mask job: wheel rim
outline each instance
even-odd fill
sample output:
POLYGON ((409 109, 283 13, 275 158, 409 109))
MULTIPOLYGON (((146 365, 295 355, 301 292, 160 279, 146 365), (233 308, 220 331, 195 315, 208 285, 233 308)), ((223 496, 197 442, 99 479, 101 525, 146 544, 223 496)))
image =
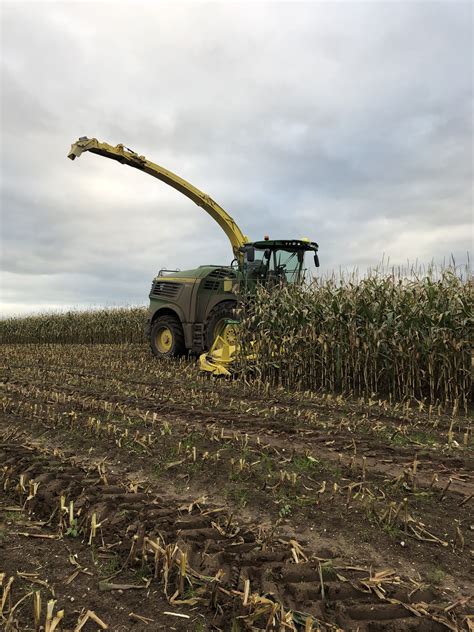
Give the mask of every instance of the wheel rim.
POLYGON ((236 344, 237 334, 237 326, 234 324, 228 324, 228 318, 224 318, 217 322, 214 332, 214 339, 218 337, 218 336, 222 337, 227 344, 232 345, 236 344))
POLYGON ((158 331, 155 339, 156 343, 156 347, 160 353, 164 354, 169 352, 172 348, 173 342, 173 333, 169 327, 163 325, 158 331))

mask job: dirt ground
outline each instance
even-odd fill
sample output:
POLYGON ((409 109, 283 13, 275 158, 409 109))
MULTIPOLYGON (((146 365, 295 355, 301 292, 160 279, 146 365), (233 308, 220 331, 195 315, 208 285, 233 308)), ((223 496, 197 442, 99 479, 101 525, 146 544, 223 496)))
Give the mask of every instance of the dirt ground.
POLYGON ((142 346, 3 346, 0 436, 0 577, 2 585, 0 620, 6 630, 136 630, 275 630, 421 631, 474 630, 472 566, 473 550, 473 450, 469 417, 423 405, 407 406, 308 393, 291 393, 267 386, 203 378, 193 363, 158 364, 142 346))

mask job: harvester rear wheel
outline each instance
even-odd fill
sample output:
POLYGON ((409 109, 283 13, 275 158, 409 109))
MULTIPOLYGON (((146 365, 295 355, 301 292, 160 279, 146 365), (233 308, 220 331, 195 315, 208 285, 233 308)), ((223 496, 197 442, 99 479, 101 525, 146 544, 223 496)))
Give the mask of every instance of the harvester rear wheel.
POLYGON ((183 355, 186 351, 183 330, 181 324, 177 318, 170 315, 164 315, 157 318, 151 327, 150 342, 152 351, 157 358, 169 358, 183 355))
POLYGON ((227 319, 235 319, 235 313, 236 303, 233 301, 225 301, 216 305, 210 312, 206 321, 205 334, 206 349, 210 349, 216 337, 223 329, 223 325, 227 319))

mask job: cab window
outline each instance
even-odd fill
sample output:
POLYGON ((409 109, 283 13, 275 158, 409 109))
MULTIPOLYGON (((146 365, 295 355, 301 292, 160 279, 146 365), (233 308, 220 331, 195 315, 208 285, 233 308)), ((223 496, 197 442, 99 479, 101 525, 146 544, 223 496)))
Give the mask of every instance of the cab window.
POLYGON ((281 249, 274 250, 270 259, 270 264, 268 269, 269 275, 277 280, 290 283, 294 283, 300 280, 304 259, 304 250, 292 250, 292 251, 281 249))
POLYGON ((255 249, 255 254, 254 261, 250 262, 246 260, 245 262, 246 274, 247 278, 254 281, 263 280, 267 277, 268 265, 271 254, 271 250, 263 250, 255 249))

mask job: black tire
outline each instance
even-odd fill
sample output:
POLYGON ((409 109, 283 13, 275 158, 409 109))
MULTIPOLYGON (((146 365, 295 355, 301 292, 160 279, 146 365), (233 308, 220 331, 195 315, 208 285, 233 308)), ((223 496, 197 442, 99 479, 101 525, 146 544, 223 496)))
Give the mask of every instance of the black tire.
POLYGON ((226 319, 235 319, 235 310, 237 305, 235 301, 225 301, 216 305, 209 313, 205 327, 205 338, 206 350, 210 349, 215 339, 217 330, 222 321, 226 319))
POLYGON ((186 350, 183 330, 180 322, 178 318, 170 315, 164 315, 158 317, 152 324, 150 332, 150 341, 151 349, 154 355, 159 358, 169 358, 181 356, 185 354, 186 350), (160 333, 166 340, 166 346, 163 339, 160 340, 160 333))

